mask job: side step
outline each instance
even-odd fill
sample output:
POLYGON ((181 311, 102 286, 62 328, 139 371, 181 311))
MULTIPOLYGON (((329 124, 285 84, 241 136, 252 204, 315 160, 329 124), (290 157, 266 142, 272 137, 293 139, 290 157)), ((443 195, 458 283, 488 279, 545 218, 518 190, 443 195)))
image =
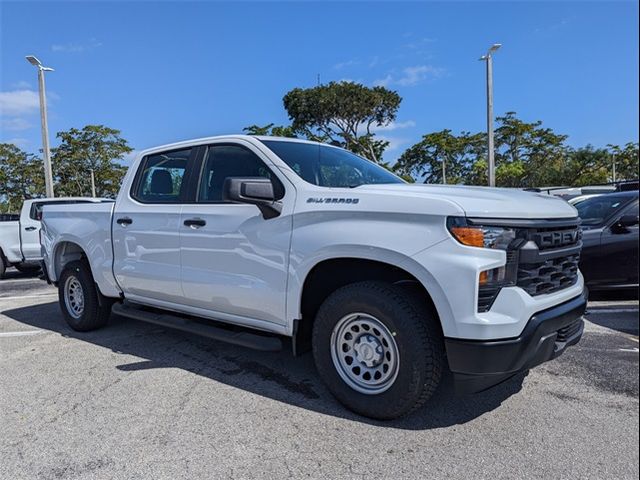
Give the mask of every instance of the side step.
POLYGON ((212 325, 209 325, 188 319, 177 314, 149 311, 134 307, 129 304, 123 304, 117 303, 112 306, 112 313, 119 315, 141 321, 206 337, 225 342, 261 351, 271 351, 273 352, 282 350, 282 342, 280 338, 272 336, 264 336, 243 331, 237 331, 229 330, 212 325))

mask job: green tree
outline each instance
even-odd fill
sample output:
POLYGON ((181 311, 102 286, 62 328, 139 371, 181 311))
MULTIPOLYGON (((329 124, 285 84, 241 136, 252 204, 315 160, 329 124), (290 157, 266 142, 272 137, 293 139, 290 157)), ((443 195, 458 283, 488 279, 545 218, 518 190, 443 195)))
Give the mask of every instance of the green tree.
POLYGON ((307 138, 336 144, 379 163, 389 142, 375 138, 375 128, 387 125, 395 120, 402 99, 397 93, 380 86, 371 88, 354 82, 331 82, 328 84, 306 89, 296 88, 288 92, 283 98, 284 106, 292 123, 293 130, 307 138))
MULTIPOLYGON (((629 180, 638 178, 639 164, 639 142, 629 142, 623 147, 615 145, 608 145, 609 151, 611 155, 611 164, 615 161, 616 169, 616 180, 629 180)), ((611 172, 613 170, 613 165, 611 165, 611 172)))
POLYGON ((126 169, 120 162, 126 154, 132 151, 126 140, 120 137, 120 131, 101 125, 88 125, 80 129, 73 128, 67 131, 59 132, 56 137, 61 141, 60 145, 52 150, 53 169, 56 179, 56 195, 63 196, 91 196, 91 182, 90 171, 94 171, 96 191, 96 196, 114 197, 118 191, 126 169))
POLYGON ((496 182, 497 186, 514 187, 530 187, 556 184, 555 173, 564 159, 567 155, 568 147, 564 144, 568 136, 554 133, 552 129, 542 127, 542 121, 528 123, 518 119, 515 112, 508 112, 503 116, 497 117, 496 121, 499 125, 495 132, 496 154, 496 182))
POLYGON ((22 206, 22 202, 26 199, 39 197, 44 195, 44 170, 42 160, 33 155, 26 153, 13 144, 1 143, 0 148, 0 212, 18 212, 22 206))
POLYGON ((549 168, 549 175, 554 178, 556 185, 580 186, 606 183, 610 181, 609 177, 610 171, 609 166, 611 157, 609 151, 605 149, 597 149, 590 145, 585 147, 569 150, 566 156, 560 164, 551 165, 549 168))
POLYGON ((276 126, 273 122, 265 126, 252 125, 248 127, 243 128, 243 130, 246 134, 256 136, 273 136, 282 137, 297 138, 297 134, 291 126, 276 126))
POLYGON ((484 135, 464 132, 456 136, 450 130, 446 129, 441 131, 424 135, 421 141, 408 149, 401 156, 395 166, 395 171, 402 175, 408 175, 418 178, 423 179, 425 183, 467 183, 472 175, 475 163, 484 150, 484 135))

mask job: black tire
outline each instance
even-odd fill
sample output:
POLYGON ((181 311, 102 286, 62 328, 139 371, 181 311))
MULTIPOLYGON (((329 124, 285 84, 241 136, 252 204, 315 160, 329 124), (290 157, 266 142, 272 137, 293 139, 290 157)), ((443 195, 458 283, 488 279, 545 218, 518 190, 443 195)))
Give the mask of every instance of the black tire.
POLYGON ((58 285, 59 303, 63 316, 70 327, 74 330, 83 332, 97 329, 106 325, 110 316, 113 300, 100 295, 91 273, 89 265, 84 261, 74 261, 67 264, 60 276, 58 285), (74 303, 72 294, 67 299, 65 292, 73 285, 82 290, 82 308, 77 307, 74 311, 74 303))
POLYGON ((6 270, 6 266, 4 258, 1 251, 0 252, 0 279, 3 279, 6 270))
MULTIPOLYGON (((320 376, 334 396, 349 409, 363 416, 384 420, 394 419, 415 410, 426 402, 435 391, 441 379, 443 360, 443 340, 435 316, 415 295, 401 287, 382 282, 369 281, 351 284, 341 288, 330 295, 321 306, 315 318, 312 338, 314 359, 320 376), (399 359, 396 368, 395 380, 389 380, 385 390, 378 393, 362 393, 347 383, 332 357, 332 336, 335 327, 338 332, 341 319, 349 318, 356 313, 367 315, 383 324, 395 342, 399 359)), ((384 353, 379 361, 383 363, 388 350, 380 342, 379 347, 384 353)), ((358 356, 354 353, 353 362, 348 368, 358 364, 358 356)), ((363 317, 356 315, 356 321, 363 317)), ((361 340, 353 340, 356 345, 361 340)))
POLYGON ((23 265, 17 264, 19 265, 15 265, 15 267, 19 272, 29 274, 34 274, 40 271, 41 271, 41 267, 37 265, 23 265))

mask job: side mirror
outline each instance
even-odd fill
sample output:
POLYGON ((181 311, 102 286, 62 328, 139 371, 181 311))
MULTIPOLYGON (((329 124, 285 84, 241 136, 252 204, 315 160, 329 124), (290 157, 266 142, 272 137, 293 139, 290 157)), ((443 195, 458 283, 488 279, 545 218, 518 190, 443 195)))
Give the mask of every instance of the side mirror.
POLYGON ((223 200, 235 203, 242 203, 255 205, 259 208, 265 219, 277 217, 281 213, 282 205, 276 201, 273 185, 270 179, 262 177, 230 177, 225 180, 223 191, 223 200))
POLYGON ((639 217, 636 215, 628 214, 621 217, 613 224, 611 229, 613 233, 624 233, 628 232, 628 228, 635 226, 639 224, 639 217))

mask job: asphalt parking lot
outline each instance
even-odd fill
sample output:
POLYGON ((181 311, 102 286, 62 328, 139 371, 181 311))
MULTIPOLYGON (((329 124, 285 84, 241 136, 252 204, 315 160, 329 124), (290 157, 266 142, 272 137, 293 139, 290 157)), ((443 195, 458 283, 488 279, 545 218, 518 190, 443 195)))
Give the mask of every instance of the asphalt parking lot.
POLYGON ((635 478, 639 475, 638 442, 638 301, 599 301, 590 303, 583 340, 560 358, 480 395, 455 397, 446 384, 429 404, 410 416, 391 422, 371 421, 350 413, 337 403, 318 380, 310 354, 294 359, 288 350, 278 353, 261 353, 116 317, 106 329, 80 335, 67 327, 58 311, 56 290, 38 280, 12 272, 9 279, 0 280, 0 479, 47 478, 305 478, 635 478))

